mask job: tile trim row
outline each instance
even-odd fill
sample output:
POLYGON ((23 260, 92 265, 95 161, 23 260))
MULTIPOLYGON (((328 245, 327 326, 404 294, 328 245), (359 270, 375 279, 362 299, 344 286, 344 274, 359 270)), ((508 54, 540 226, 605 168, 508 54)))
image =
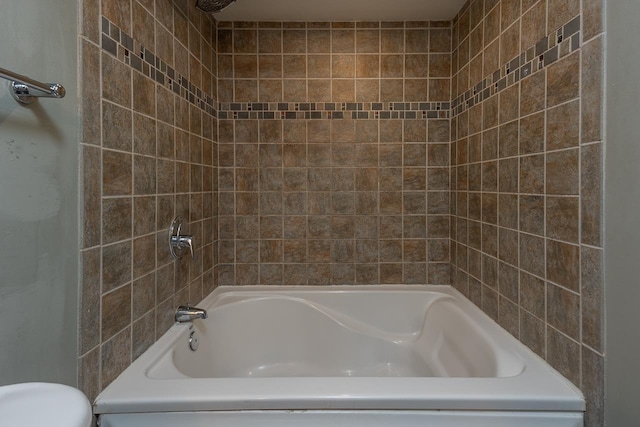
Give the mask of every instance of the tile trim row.
POLYGON ((172 67, 158 57, 155 52, 149 50, 104 16, 102 16, 101 48, 130 67, 140 72, 164 87, 215 118, 218 110, 213 98, 191 82, 172 67))
POLYGON ((581 32, 581 16, 579 15, 549 34, 511 60, 470 89, 453 99, 451 103, 443 102, 406 103, 402 102, 370 103, 228 103, 214 102, 213 98, 191 82, 134 39, 103 16, 101 44, 102 49, 209 114, 215 118, 226 119, 280 119, 284 120, 315 119, 446 119, 455 117, 472 107, 495 95, 579 49, 581 32))
POLYGON ((413 102, 361 103, 314 103, 220 103, 219 118, 224 119, 448 119, 450 114, 450 102, 427 102, 419 103, 413 102))
POLYGON ((262 21, 258 22, 236 21, 218 21, 218 28, 227 30, 229 29, 252 30, 258 29, 273 30, 283 29, 287 30, 291 29, 296 30, 302 29, 315 30, 321 29, 342 30, 394 29, 450 29, 452 25, 452 21, 355 21, 329 22, 266 22, 262 21))
POLYGON ((451 103, 451 117, 455 117, 472 107, 499 93, 535 73, 542 70, 564 57, 578 50, 581 46, 581 15, 578 15, 568 22, 541 39, 532 46, 525 50, 470 89, 454 98, 451 103))

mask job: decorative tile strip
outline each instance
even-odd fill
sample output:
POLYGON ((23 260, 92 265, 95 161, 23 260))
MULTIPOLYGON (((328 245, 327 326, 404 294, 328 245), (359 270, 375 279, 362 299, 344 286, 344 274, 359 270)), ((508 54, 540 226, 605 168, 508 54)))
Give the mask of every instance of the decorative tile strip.
POLYGON ((447 119, 450 115, 450 102, 412 102, 408 103, 400 102, 368 103, 220 103, 218 113, 220 119, 349 119, 359 120, 376 119, 447 119))
POLYGON ((455 117, 470 108, 499 93, 517 83, 523 79, 543 69, 580 48, 580 35, 581 23, 580 14, 565 25, 540 40, 533 46, 526 50, 470 89, 453 99, 451 106, 451 117, 455 117))
POLYGON ((222 119, 281 119, 286 120, 309 119, 447 119, 456 116, 550 65, 580 48, 581 17, 579 15, 518 55, 472 88, 448 102, 433 102, 341 103, 224 103, 214 102, 212 98, 139 43, 103 16, 102 21, 102 48, 121 61, 162 85, 214 117, 222 119))
POLYGON ((129 66, 145 75, 192 104, 216 118, 217 111, 216 104, 211 96, 206 93, 155 55, 155 53, 149 50, 102 15, 102 49, 114 56, 129 66))

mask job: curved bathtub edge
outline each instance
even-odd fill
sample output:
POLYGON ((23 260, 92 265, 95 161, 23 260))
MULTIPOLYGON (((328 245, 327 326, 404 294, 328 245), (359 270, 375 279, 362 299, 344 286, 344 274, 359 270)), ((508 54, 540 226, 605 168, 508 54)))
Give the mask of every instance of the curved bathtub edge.
MULTIPOLYGON (((414 340, 420 335, 421 329, 413 332, 399 333, 389 332, 374 326, 368 324, 347 313, 329 307, 323 304, 303 298, 275 293, 271 294, 266 293, 253 295, 247 299, 240 299, 220 304, 216 304, 212 309, 226 308, 236 305, 247 304, 262 300, 283 300, 296 302, 315 310, 342 327, 355 333, 395 343, 414 340)), ((428 310, 435 304, 444 301, 455 301, 455 298, 449 295, 441 294, 432 299, 425 308, 424 319, 428 314, 428 310)))
MULTIPOLYGON (((521 375, 514 378, 438 378, 292 378, 187 379, 154 380, 147 377, 145 369, 189 329, 187 325, 175 325, 169 331, 99 395, 94 404, 95 414, 114 413, 229 410, 316 410, 329 409, 362 410, 369 409, 450 410, 584 411, 585 403, 580 391, 541 359, 513 337, 504 332, 501 339, 510 341, 524 358, 527 366, 521 375), (521 378, 528 381, 527 393, 518 397, 520 392, 518 382, 521 378), (181 390, 180 397, 166 397, 166 389, 181 390), (162 388, 152 386, 158 380, 164 384, 162 388), (216 391, 211 388, 211 380, 216 382, 216 391), (491 390, 491 399, 486 398, 486 390, 491 390), (184 381, 189 381, 190 386, 185 386, 184 381)), ((441 292, 458 298, 459 292, 449 286, 425 286, 401 287, 393 285, 386 288, 396 291, 417 290, 441 292)), ((479 323, 497 324, 463 296, 458 302, 472 312, 481 314, 479 323)), ((364 290, 356 287, 317 287, 324 292, 364 290)), ((211 293, 200 305, 207 308, 217 297, 211 293)), ((249 292, 256 289, 231 287, 220 291, 249 292)), ((370 290, 383 291, 381 286, 370 290)), ((284 291, 292 288, 278 287, 284 291)), ((305 286, 304 291, 314 290, 305 286)))
MULTIPOLYGON (((212 391, 206 380, 195 380, 179 399, 169 398, 161 389, 147 390, 142 396, 134 383, 113 389, 111 396, 96 399, 94 410, 95 414, 113 413, 160 412, 239 410, 319 410, 326 409, 359 410, 377 409, 382 410, 467 410, 522 411, 553 411, 572 412, 585 410, 585 400, 568 388, 561 390, 543 385, 544 375, 537 375, 528 394, 519 398, 513 389, 518 383, 507 379, 486 379, 444 378, 430 378, 428 390, 420 379, 408 378, 395 381, 385 378, 358 378, 355 383, 349 378, 300 378, 221 379, 217 380, 219 391, 212 391), (491 399, 485 396, 487 389, 491 389, 491 399), (287 389, 287 394, 279 391, 287 389)), ((185 387, 179 380, 167 380, 170 387, 185 387)))

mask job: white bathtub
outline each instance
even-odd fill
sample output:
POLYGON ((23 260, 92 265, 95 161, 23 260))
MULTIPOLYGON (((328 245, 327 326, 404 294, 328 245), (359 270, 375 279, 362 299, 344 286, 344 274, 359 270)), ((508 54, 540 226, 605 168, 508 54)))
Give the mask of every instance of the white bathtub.
POLYGON ((582 427, 585 403, 579 390, 452 288, 445 286, 340 287, 220 287, 198 306, 208 310, 209 319, 175 325, 97 397, 94 408, 102 427, 132 427, 188 425, 240 426, 293 425, 317 426, 331 424, 355 426, 457 426, 582 427), (190 334, 200 343, 197 352, 189 348, 190 334))

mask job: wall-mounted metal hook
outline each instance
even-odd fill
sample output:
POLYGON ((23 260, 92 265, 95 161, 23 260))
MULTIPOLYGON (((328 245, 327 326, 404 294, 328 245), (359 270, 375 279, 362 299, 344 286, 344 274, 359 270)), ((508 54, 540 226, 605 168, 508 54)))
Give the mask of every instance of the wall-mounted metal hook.
POLYGON ((169 247, 171 255, 176 259, 182 258, 188 251, 191 255, 192 259, 194 258, 193 239, 191 235, 182 234, 182 229, 183 225, 181 217, 175 217, 170 227, 169 234, 169 247))

